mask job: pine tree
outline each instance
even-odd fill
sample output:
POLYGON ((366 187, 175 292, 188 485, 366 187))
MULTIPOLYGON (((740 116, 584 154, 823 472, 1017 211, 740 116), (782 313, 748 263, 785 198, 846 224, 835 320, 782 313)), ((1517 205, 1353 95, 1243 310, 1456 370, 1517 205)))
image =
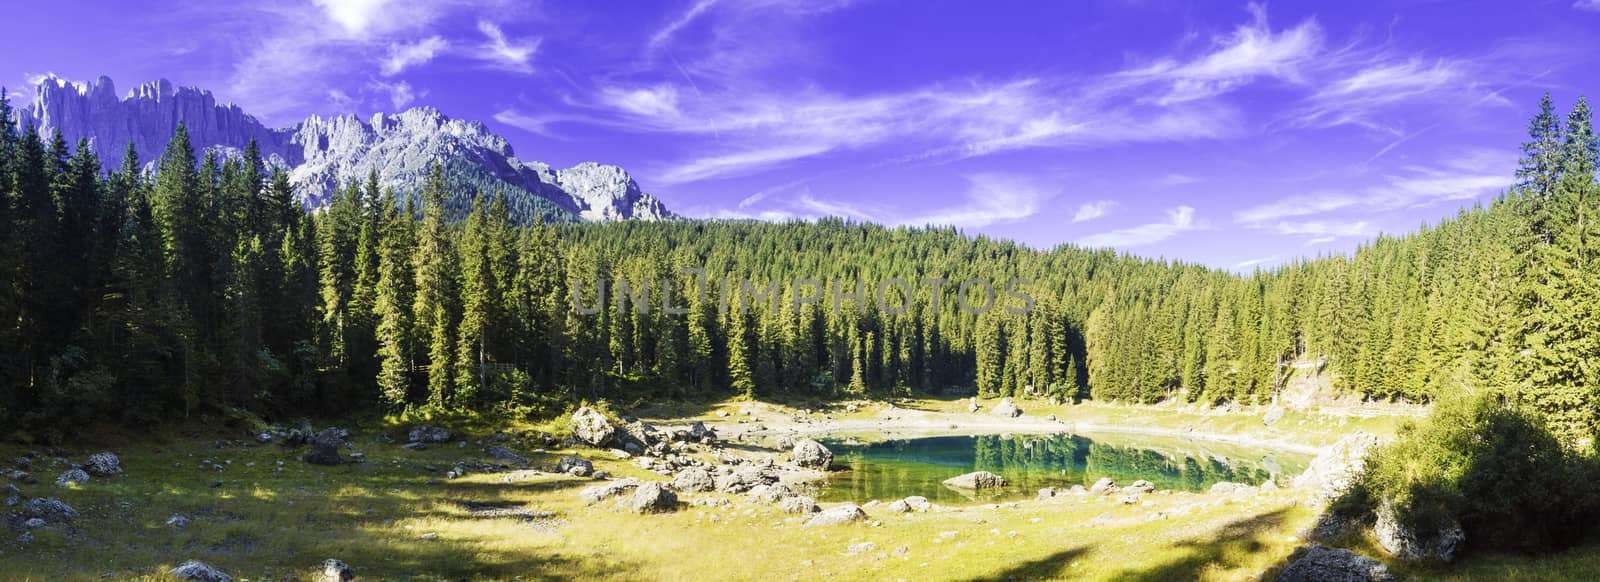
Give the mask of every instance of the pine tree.
POLYGON ((455 295, 456 270, 445 215, 445 186, 442 168, 435 164, 423 191, 423 221, 418 233, 414 262, 416 290, 413 312, 419 336, 426 344, 428 404, 440 409, 454 401, 454 333, 455 313, 452 305, 455 295))

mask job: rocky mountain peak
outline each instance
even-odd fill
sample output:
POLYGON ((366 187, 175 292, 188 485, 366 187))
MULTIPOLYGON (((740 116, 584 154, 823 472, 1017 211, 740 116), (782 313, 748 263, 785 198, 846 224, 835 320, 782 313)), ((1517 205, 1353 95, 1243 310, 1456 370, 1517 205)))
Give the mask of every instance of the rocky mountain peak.
POLYGON ((458 190, 457 196, 489 195, 500 189, 513 197, 542 198, 542 202, 512 203, 528 212, 566 214, 551 218, 601 221, 627 219, 656 220, 672 216, 657 199, 647 194, 621 167, 590 163, 552 172, 544 163, 518 161, 510 143, 480 122, 452 118, 433 107, 421 106, 392 114, 377 113, 365 120, 353 114, 325 117, 315 115, 286 128, 269 128, 234 104, 218 103, 209 90, 176 86, 165 78, 141 84, 119 99, 112 79, 104 76, 85 84, 50 76, 38 83, 35 100, 20 113, 22 123, 30 122, 45 134, 59 129, 69 142, 88 138, 107 168, 120 167, 126 146, 131 142, 145 167, 153 167, 179 123, 185 124, 194 147, 237 156, 253 138, 269 164, 287 169, 298 196, 311 208, 325 204, 334 190, 377 171, 382 185, 401 195, 419 191, 431 164, 443 163, 458 190))

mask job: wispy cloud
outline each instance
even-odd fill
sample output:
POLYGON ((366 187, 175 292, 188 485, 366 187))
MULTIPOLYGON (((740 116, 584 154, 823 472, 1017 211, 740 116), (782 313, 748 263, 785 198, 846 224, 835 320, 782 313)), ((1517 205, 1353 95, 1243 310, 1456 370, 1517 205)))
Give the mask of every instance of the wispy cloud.
POLYGON ((1236 263, 1231 266, 1232 270, 1237 271, 1243 271, 1250 270, 1263 265, 1272 264, 1282 260, 1281 255, 1271 255, 1271 256, 1256 258, 1243 261, 1236 263))
POLYGON ((1166 211, 1167 217, 1165 221, 1145 224, 1128 228, 1090 235, 1079 239, 1076 243, 1088 247, 1105 247, 1128 248, 1160 242, 1190 231, 1205 228, 1205 223, 1196 219, 1194 208, 1187 206, 1179 206, 1166 211))
POLYGON ((672 20, 651 36, 648 46, 653 50, 668 43, 678 31, 698 19, 718 1, 716 0, 696 0, 686 11, 672 20))
POLYGON ((374 80, 369 83, 368 88, 386 96, 395 110, 400 110, 405 108, 419 96, 408 82, 403 81, 389 82, 374 80))
POLYGON ((1382 184, 1350 192, 1329 192, 1292 196, 1247 208, 1235 214, 1236 222, 1251 227, 1272 227, 1276 221, 1287 218, 1310 216, 1343 210, 1374 212, 1429 205, 1449 201, 1469 200, 1506 189, 1511 183, 1510 172, 1448 168, 1411 167, 1406 173, 1387 176, 1382 184))
POLYGON ((930 225, 941 225, 968 228, 976 228, 1019 221, 1035 215, 1052 195, 1033 181, 1016 176, 989 173, 966 176, 969 186, 962 203, 954 207, 939 209, 932 212, 895 220, 900 224, 917 226, 930 225))
POLYGON ((1600 0, 1576 0, 1573 5, 1574 8, 1589 11, 1600 12, 1600 0))
POLYGON ((1072 218, 1072 223, 1078 223, 1093 220, 1105 216, 1116 208, 1120 206, 1117 202, 1109 200, 1101 200, 1087 203, 1080 206, 1072 218))
POLYGON ((1302 71, 1323 48, 1323 31, 1314 19, 1308 19, 1291 28, 1276 32, 1269 26, 1265 6, 1253 3, 1250 7, 1251 21, 1238 27, 1231 34, 1214 40, 1215 50, 1189 60, 1165 59, 1145 67, 1121 73, 1118 77, 1140 83, 1156 83, 1165 87, 1165 91, 1152 99, 1156 103, 1166 105, 1212 97, 1229 91, 1260 78, 1270 78, 1297 83, 1301 81, 1302 71))
POLYGON ((530 40, 520 41, 513 41, 506 36, 499 25, 487 20, 479 20, 478 29, 488 39, 481 47, 478 58, 510 71, 526 73, 532 71, 531 58, 537 52, 542 39, 536 37, 530 40))
POLYGON ((753 150, 742 150, 732 153, 700 158, 672 167, 657 178, 668 185, 691 182, 717 177, 739 174, 772 167, 787 162, 819 155, 828 152, 831 148, 824 145, 792 145, 753 150))
POLYGON ((448 41, 439 36, 431 36, 412 43, 395 43, 390 45, 388 57, 382 62, 381 71, 384 76, 394 76, 413 66, 424 64, 432 60, 441 52, 449 46, 448 41))

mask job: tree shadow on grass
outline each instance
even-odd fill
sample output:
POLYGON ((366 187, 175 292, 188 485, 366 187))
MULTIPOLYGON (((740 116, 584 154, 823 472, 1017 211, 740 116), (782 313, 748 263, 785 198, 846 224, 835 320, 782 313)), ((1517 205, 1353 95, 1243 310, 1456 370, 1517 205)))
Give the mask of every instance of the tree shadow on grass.
POLYGON ((1165 564, 1140 571, 1124 571, 1112 577, 1118 580, 1138 582, 1163 582, 1173 580, 1197 580, 1197 573, 1208 565, 1217 564, 1228 567, 1235 566, 1239 557, 1261 550, 1265 545, 1265 539, 1285 523, 1289 513, 1289 509, 1280 509, 1275 511, 1253 516, 1230 523, 1204 537, 1193 538, 1179 542, 1174 546, 1183 552, 1182 556, 1165 564))
POLYGON ((1079 547, 1063 550, 1035 560, 1026 561, 992 575, 969 579, 972 582, 1002 582, 1016 580, 1060 579, 1066 577, 1064 571, 1075 559, 1086 553, 1088 549, 1079 547))

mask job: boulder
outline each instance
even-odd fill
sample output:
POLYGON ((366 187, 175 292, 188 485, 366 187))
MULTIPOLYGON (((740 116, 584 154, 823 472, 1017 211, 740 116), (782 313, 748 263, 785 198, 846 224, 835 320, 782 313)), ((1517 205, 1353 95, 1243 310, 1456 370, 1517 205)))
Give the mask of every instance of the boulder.
POLYGON ((716 483, 709 472, 701 468, 688 468, 676 474, 670 485, 675 490, 688 493, 708 492, 716 489, 716 483))
POLYGON ((567 456, 562 456, 556 467, 556 472, 559 473, 583 477, 592 475, 594 472, 593 464, 588 460, 567 456))
POLYGON ((622 426, 619 433, 615 435, 617 440, 621 441, 625 447, 630 444, 635 445, 641 449, 647 449, 659 442, 658 431, 654 426, 642 421, 635 420, 622 426))
POLYGON ((1343 549, 1329 548, 1321 545, 1297 549, 1290 557, 1290 565, 1275 578, 1275 582, 1389 582, 1397 579, 1386 566, 1377 561, 1343 549))
POLYGON ((1010 397, 1004 397, 990 410, 992 415, 1010 418, 1014 418, 1021 415, 1022 411, 1010 397))
POLYGON ((485 454, 491 458, 508 464, 527 466, 530 461, 522 456, 507 448, 499 446, 493 446, 485 450, 485 454))
POLYGON ((1119 489, 1111 478, 1101 478, 1091 485, 1088 492, 1094 495, 1107 495, 1119 491, 1119 489))
POLYGON ((969 413, 977 413, 981 408, 977 401, 976 397, 972 397, 969 402, 968 409, 969 413))
POLYGON ((659 513, 676 511, 678 507, 678 499, 676 494, 661 483, 652 481, 646 482, 635 488, 633 494, 622 501, 622 506, 635 513, 659 513))
POLYGON ((616 433, 616 429, 604 415, 589 407, 581 407, 570 417, 569 428, 575 437, 582 442, 592 446, 602 446, 609 442, 616 433))
POLYGON ((328 559, 323 562, 320 572, 315 578, 315 582, 348 582, 356 578, 354 570, 345 563, 340 560, 334 559, 328 559))
POLYGON ((1262 423, 1267 426, 1270 426, 1281 420, 1285 413, 1285 409, 1279 406, 1271 406, 1264 414, 1262 418, 1262 423))
POLYGON ((866 521, 869 517, 864 510, 854 504, 848 504, 823 511, 817 513, 805 523, 803 527, 833 526, 846 525, 866 521))
POLYGON ((638 479, 628 478, 609 482, 603 485, 583 489, 579 494, 580 499, 589 504, 594 504, 621 495, 643 484, 638 479))
POLYGON ((411 428, 407 433, 408 442, 415 443, 441 443, 448 442, 452 437, 451 433, 444 429, 427 425, 418 425, 411 428))
POLYGON ((770 467, 746 465, 725 475, 716 478, 716 487, 718 491, 725 493, 742 493, 747 492, 757 486, 774 484, 779 481, 779 477, 775 469, 770 467))
POLYGON ((925 512, 931 509, 932 505, 926 497, 918 496, 911 496, 901 500, 906 503, 911 511, 920 512, 925 512))
POLYGON ((1377 436, 1369 433, 1357 433, 1343 438, 1314 459, 1303 473, 1294 479, 1293 484, 1296 488, 1309 489, 1319 500, 1330 501, 1342 495, 1365 471, 1366 457, 1381 444, 1377 436))
POLYGON ((168 571, 168 575, 177 579, 204 582, 232 582, 233 578, 225 573, 197 560, 189 560, 168 571))
POLYGON ((1219 482, 1212 485, 1207 491, 1212 494, 1230 494, 1239 491, 1248 489, 1249 486, 1237 483, 1227 482, 1219 482))
POLYGON ((825 470, 830 466, 833 459, 833 453, 821 444, 811 439, 805 439, 795 443, 791 453, 791 460, 797 465, 805 468, 825 470))
POLYGON ((779 503, 780 509, 785 513, 807 515, 818 512, 820 509, 812 498, 804 496, 792 496, 782 499, 779 503))
POLYGON ((90 475, 82 469, 72 468, 60 474, 55 481, 56 487, 67 487, 77 485, 90 481, 90 475))
POLYGON ((767 485, 759 485, 751 489, 748 494, 760 501, 766 503, 773 503, 785 498, 791 497, 797 494, 793 489, 780 482, 767 485))
POLYGON ((28 515, 45 519, 46 521, 54 523, 70 521, 79 517, 79 513, 73 508, 56 498, 34 498, 22 503, 23 512, 28 515))
POLYGON ((1397 512, 1388 500, 1384 500, 1376 512, 1376 521, 1374 525, 1374 533, 1380 546, 1388 553, 1400 559, 1412 561, 1430 561, 1451 562, 1464 545, 1465 535, 1460 525, 1452 520, 1439 525, 1435 531, 1423 532, 1401 523, 1397 512))
POLYGON ((330 428, 316 433, 307 441, 310 448, 302 458, 303 461, 310 464, 328 466, 336 466, 343 463, 339 450, 344 438, 348 433, 339 429, 330 428))
POLYGON ((888 504, 887 509, 890 513, 908 513, 911 511, 909 505, 903 500, 898 500, 888 504))
POLYGON ((96 476, 104 477, 123 474, 123 470, 120 464, 120 460, 115 454, 108 452, 101 452, 90 455, 83 467, 90 474, 96 476))
POLYGON ((1056 488, 1046 487, 1040 489, 1037 494, 1037 498, 1042 500, 1045 499, 1049 499, 1058 496, 1056 488))
POLYGON ((717 440, 717 435, 714 431, 706 427, 703 422, 697 421, 691 425, 688 434, 690 440, 704 444, 708 444, 717 440))
POLYGON ((183 529, 192 523, 192 520, 185 516, 180 514, 173 514, 164 524, 175 529, 183 529))
POLYGON ((947 486, 963 489, 977 490, 999 488, 1006 484, 1006 480, 1001 476, 985 471, 978 471, 947 479, 942 483, 947 486))
POLYGON ((1123 491, 1127 493, 1138 494, 1145 494, 1153 492, 1155 488, 1154 484, 1146 480, 1138 480, 1127 487, 1123 488, 1123 491))

